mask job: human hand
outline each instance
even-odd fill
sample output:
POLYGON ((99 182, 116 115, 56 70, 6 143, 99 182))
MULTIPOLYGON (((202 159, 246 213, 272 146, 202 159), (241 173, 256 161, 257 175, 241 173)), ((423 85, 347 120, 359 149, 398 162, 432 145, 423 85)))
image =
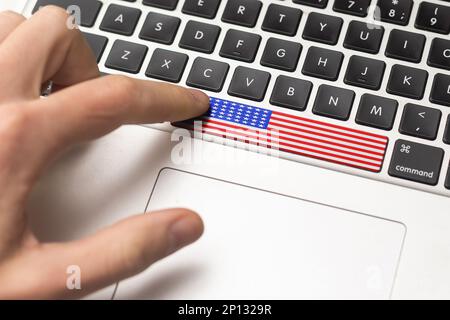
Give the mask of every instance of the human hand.
POLYGON ((154 123, 166 121, 177 121, 200 115, 208 109, 209 98, 200 92, 166 84, 132 79, 124 76, 108 76, 99 78, 99 71, 92 53, 79 30, 67 28, 68 15, 63 9, 49 6, 40 10, 28 20, 17 14, 8 11, 0 13, 0 139, 0 262, 0 299, 23 298, 78 298, 140 272, 156 261, 168 255, 199 238, 203 230, 202 220, 194 213, 185 209, 174 209, 134 216, 84 239, 66 243, 40 243, 30 228, 25 210, 26 202, 32 188, 49 162, 69 146, 101 137, 124 124, 154 123), (66 268, 71 265, 78 265, 82 271, 82 290, 67 290, 66 285, 66 268), (40 98, 42 85, 51 80, 59 90, 46 98, 40 98))

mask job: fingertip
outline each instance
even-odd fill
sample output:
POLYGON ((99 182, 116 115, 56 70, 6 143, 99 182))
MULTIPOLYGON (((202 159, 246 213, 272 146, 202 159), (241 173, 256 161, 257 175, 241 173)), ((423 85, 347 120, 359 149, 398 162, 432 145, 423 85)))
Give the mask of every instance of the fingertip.
POLYGON ((171 252, 176 251, 194 242, 199 239, 202 235, 204 231, 204 226, 203 222, 201 218, 197 213, 187 209, 177 209, 182 212, 178 219, 172 222, 169 228, 169 231, 171 239, 171 252))
POLYGON ((210 104, 210 99, 208 95, 201 91, 196 89, 189 89, 189 91, 194 98, 196 102, 196 106, 198 107, 199 114, 205 113, 209 108, 210 104))

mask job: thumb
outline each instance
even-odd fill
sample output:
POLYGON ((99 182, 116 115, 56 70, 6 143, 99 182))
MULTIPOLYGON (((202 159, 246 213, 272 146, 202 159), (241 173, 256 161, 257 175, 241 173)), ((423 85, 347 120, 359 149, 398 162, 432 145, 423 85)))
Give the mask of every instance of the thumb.
POLYGON ((28 254, 17 259, 11 267, 17 270, 14 265, 22 270, 24 266, 33 268, 33 272, 22 271, 11 273, 26 275, 27 279, 16 281, 12 278, 8 291, 13 296, 37 298, 78 298, 86 295, 145 270, 148 266, 198 239, 203 232, 203 224, 201 218, 194 212, 184 209, 171 209, 152 213, 134 216, 124 220, 87 238, 72 242, 60 244, 43 244, 39 249, 39 254, 28 254), (79 266, 81 290, 68 290, 67 285, 68 276, 67 272, 69 266, 79 266), (24 288, 15 287, 18 283, 24 283, 24 288), (38 264, 39 272, 35 271, 38 264))

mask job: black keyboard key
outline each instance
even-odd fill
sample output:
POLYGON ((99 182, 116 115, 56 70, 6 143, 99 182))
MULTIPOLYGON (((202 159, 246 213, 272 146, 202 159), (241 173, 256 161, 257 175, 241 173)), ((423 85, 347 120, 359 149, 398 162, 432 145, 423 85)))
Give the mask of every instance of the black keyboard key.
POLYGON ((179 18, 161 14, 153 12, 150 12, 147 16, 139 36, 141 39, 169 45, 173 43, 181 21, 179 18))
POLYGON ((188 60, 188 56, 184 54, 163 49, 157 48, 153 54, 146 72, 146 76, 161 80, 177 83, 180 82, 181 78, 183 74, 188 60))
POLYGON ((377 7, 378 10, 375 10, 375 20, 380 21, 387 22, 400 25, 407 25, 409 21, 413 5, 413 0, 378 0, 377 7))
POLYGON ((290 71, 295 71, 297 67, 300 55, 302 50, 302 46, 300 43, 283 40, 275 38, 270 38, 267 42, 265 49, 262 56, 261 63, 262 65, 283 70, 290 71))
POLYGON ((387 92, 393 94, 410 98, 419 100, 423 98, 424 92, 428 77, 427 71, 420 69, 413 68, 400 65, 394 65, 392 68, 387 88, 387 92))
POLYGON ((101 30, 129 36, 132 35, 135 29, 141 15, 141 11, 137 9, 118 5, 112 4, 108 7, 100 27, 101 30))
POLYGON ((257 0, 228 0, 222 17, 222 21, 229 23, 240 25, 248 27, 253 27, 256 25, 262 5, 262 2, 257 0))
POLYGON ((339 75, 344 55, 340 52, 321 48, 317 47, 310 47, 308 51, 302 71, 303 74, 328 80, 336 81, 339 75))
POLYGON ((356 123, 380 129, 387 130, 391 130, 393 127, 398 107, 398 102, 394 100, 382 97, 369 94, 364 94, 361 98, 360 104, 358 110, 356 117, 356 123))
POLYGON ((220 4, 221 0, 186 0, 182 9, 183 13, 206 18, 212 19, 216 16, 218 8, 220 4))
POLYGON ((277 106, 292 109, 299 111, 303 111, 306 109, 310 96, 313 85, 310 81, 301 80, 301 79, 284 76, 279 76, 276 81, 272 94, 270 101, 271 104, 277 106))
POLYGON ((445 126, 444 139, 444 143, 449 144, 450 144, 450 114, 447 119, 447 125, 445 126))
POLYGON ((446 129, 445 129, 443 141, 445 142, 443 143, 450 144, 450 114, 447 119, 446 129))
POLYGON ((353 91, 327 85, 321 85, 318 90, 316 98, 313 109, 313 113, 315 114, 340 120, 348 120, 354 102, 355 94, 353 91))
POLYGON ((447 174, 445 182, 445 188, 450 190, 450 165, 449 165, 447 174))
MULTIPOLYGON (((48 5, 53 5, 61 7, 65 9, 74 6, 78 7, 80 10, 80 22, 82 26, 88 27, 92 27, 96 20, 100 10, 102 6, 102 2, 95 0, 38 0, 33 10, 34 14, 40 7, 48 5)), ((71 12, 72 14, 75 12, 71 12)))
POLYGON ((235 70, 228 92, 228 94, 242 98, 247 99, 258 101, 262 101, 263 100, 271 77, 270 73, 262 71, 239 66, 235 70))
POLYGON ((421 61, 425 43, 426 39, 424 35, 415 33, 408 32, 401 30, 395 29, 391 31, 388 42, 385 54, 387 57, 413 62, 418 63, 421 61))
POLYGON ((417 17, 415 23, 415 27, 419 29, 426 30, 443 34, 450 34, 450 7, 432 3, 426 2, 421 2, 420 6, 418 10, 417 17))
POLYGON ((293 0, 294 3, 301 4, 318 8, 322 8, 322 9, 326 7, 328 3, 328 0, 293 0))
POLYGON ((439 178, 444 155, 444 150, 438 148, 404 140, 397 140, 397 141, 394 147, 393 154, 389 169, 389 175, 403 179, 430 185, 437 185, 439 178))
POLYGON ((141 67, 147 52, 148 48, 145 46, 121 40, 116 40, 114 43, 110 53, 105 64, 106 67, 123 71, 136 74, 138 73, 141 67))
POLYGON ((178 3, 178 0, 143 0, 143 4, 146 5, 169 10, 174 10, 176 7, 178 3))
POLYGON ((93 52, 96 59, 97 63, 99 62, 103 54, 105 48, 108 42, 108 38, 107 38, 103 36, 83 32, 83 34, 93 52))
POLYGON ((372 25, 368 23, 364 23, 359 21, 351 21, 348 28, 346 36, 344 42, 344 47, 349 49, 361 51, 374 54, 379 53, 380 47, 384 33, 384 28, 381 26, 372 25))
POLYGON ((358 16, 362 17, 366 17, 368 13, 368 9, 371 3, 371 0, 335 0, 333 8, 334 11, 349 14, 358 16))
POLYGON ((179 44, 181 48, 197 51, 205 53, 212 53, 215 47, 221 30, 219 26, 193 21, 189 21, 186 26, 179 44))
POLYGON ((224 57, 238 60, 248 62, 253 62, 257 53, 261 40, 261 36, 256 34, 230 29, 227 33, 223 42, 222 47, 220 51, 220 55, 224 57))
POLYGON ((263 30, 280 34, 291 36, 295 36, 297 32, 298 28, 302 15, 302 10, 294 8, 275 4, 271 4, 268 8, 265 18, 262 25, 263 30))
POLYGON ((431 140, 435 140, 437 135, 438 130, 442 114, 440 110, 435 109, 412 104, 407 104, 404 109, 403 114, 400 125, 399 131, 403 134, 425 139, 431 140))
POLYGON ((352 56, 349 61, 346 74, 344 79, 345 83, 355 86, 361 87, 373 90, 377 90, 380 88, 384 73, 386 65, 383 61, 376 60, 364 57, 356 56, 352 56))
POLYGON ((222 90, 229 69, 229 65, 225 63, 212 60, 204 58, 199 57, 194 60, 193 65, 187 80, 187 85, 193 87, 218 92, 222 90))
POLYGON ((434 79, 430 97, 430 101, 433 103, 450 107, 450 75, 442 74, 436 74, 434 79))
POLYGON ((443 69, 450 70, 450 40, 438 38, 434 38, 432 42, 430 51, 428 59, 428 64, 433 67, 441 68, 443 69))
POLYGON ((334 45, 336 44, 339 38, 342 27, 343 21, 341 18, 328 15, 321 14, 313 12, 309 14, 304 30, 303 34, 303 38, 307 40, 315 41, 327 44, 334 45))

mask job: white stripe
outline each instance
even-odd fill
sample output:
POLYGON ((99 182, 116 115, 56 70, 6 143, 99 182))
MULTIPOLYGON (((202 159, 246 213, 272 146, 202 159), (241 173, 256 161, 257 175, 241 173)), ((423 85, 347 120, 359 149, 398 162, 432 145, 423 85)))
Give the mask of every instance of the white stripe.
MULTIPOLYGON (((368 164, 360 163, 359 162, 346 159, 343 159, 329 155, 324 155, 317 152, 304 150, 299 150, 293 147, 285 146, 281 146, 276 143, 268 143, 267 140, 249 137, 244 135, 234 134, 227 132, 225 136, 229 139, 233 139, 235 138, 241 141, 245 140, 249 140, 252 144, 256 145, 261 144, 268 144, 273 147, 277 149, 281 148, 295 151, 310 155, 314 155, 318 157, 355 165, 366 168, 372 168, 370 169, 380 170, 382 162, 378 163, 367 159, 361 159, 367 162, 372 163, 372 165, 368 164)), ((224 132, 218 129, 203 128, 207 133, 209 132, 221 135, 224 135, 224 132)), ((317 150, 311 146, 307 148, 312 149, 318 151, 323 151, 329 153, 333 153, 326 150, 317 150)), ((357 158, 350 155, 344 155, 348 158, 358 160, 357 158)))
MULTIPOLYGON (((289 144, 306 147, 312 149, 321 150, 325 152, 331 153, 335 152, 344 156, 356 158, 361 158, 364 160, 379 163, 383 163, 384 156, 379 155, 375 155, 361 151, 334 145, 326 143, 318 142, 310 140, 303 138, 295 137, 291 137, 297 140, 297 142, 293 141, 285 140, 277 138, 282 137, 287 135, 275 135, 275 132, 271 131, 263 130, 256 130, 237 129, 233 129, 221 124, 215 124, 210 123, 209 125, 224 129, 225 130, 233 130, 241 132, 244 136, 252 133, 252 132, 256 135, 261 134, 268 135, 273 140, 278 141, 276 142, 282 141, 289 144), (326 147, 331 147, 338 150, 341 150, 342 152, 331 150, 323 149, 324 145, 326 147), (313 146, 307 145, 302 142, 310 142, 315 144, 318 146, 313 146), (351 152, 357 154, 358 156, 354 155, 344 154, 345 151, 351 152), (371 159, 366 159, 369 157, 380 159, 378 161, 371 159)), ((363 146, 356 146, 362 149, 371 150, 363 146)), ((344 142, 340 142, 342 145, 352 145, 344 142)), ((383 153, 382 151, 378 150, 373 150, 379 153, 383 153)), ((317 136, 309 135, 308 136, 316 137, 317 136)), ((334 142, 330 140, 331 143, 334 142)))
MULTIPOLYGON (((290 116, 287 114, 272 114, 272 117, 276 117, 281 119, 285 119, 291 121, 297 122, 298 124, 296 125, 301 126, 302 124, 306 124, 323 128, 331 130, 338 131, 343 133, 350 134, 357 136, 368 138, 379 141, 382 143, 386 142, 387 138, 376 137, 368 134, 366 134, 362 131, 363 132, 355 132, 348 130, 344 128, 338 128, 330 126, 325 123, 321 124, 319 123, 315 123, 305 120, 294 118, 290 116)), ((285 123, 289 125, 293 125, 295 124, 285 123)), ((272 120, 275 121, 279 121, 277 120, 272 120)))
MULTIPOLYGON (((303 127, 299 125, 297 126, 292 124, 284 123, 278 122, 280 121, 271 120, 269 126, 278 130, 282 130, 287 131, 294 133, 304 134, 307 135, 314 136, 314 133, 325 134, 325 135, 338 138, 344 139, 350 141, 358 142, 363 143, 369 146, 361 146, 359 147, 372 150, 371 146, 375 147, 382 148, 386 145, 386 142, 381 143, 376 143, 368 141, 354 137, 343 136, 338 133, 327 132, 323 131, 319 128, 315 129, 303 127), (306 133, 302 131, 300 132, 296 130, 296 128, 313 132, 313 133, 306 133), (292 128, 287 128, 280 126, 280 124, 289 126, 292 128)), ((344 144, 351 144, 351 142, 342 141, 336 139, 336 142, 344 144)), ((332 139, 334 138, 318 137, 324 139, 332 139)), ((377 151, 374 148, 373 151, 377 151)))

